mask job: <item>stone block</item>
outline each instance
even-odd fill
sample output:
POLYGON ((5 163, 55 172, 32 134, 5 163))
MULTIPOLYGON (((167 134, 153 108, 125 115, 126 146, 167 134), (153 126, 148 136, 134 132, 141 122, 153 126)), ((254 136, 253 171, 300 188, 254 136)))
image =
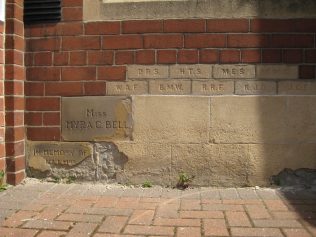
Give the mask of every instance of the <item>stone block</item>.
POLYGON ((277 90, 276 82, 268 81, 252 81, 246 80, 248 81, 236 81, 235 86, 235 94, 242 95, 272 95, 276 94, 277 90))
POLYGON ((145 181, 149 181, 154 184, 166 185, 170 185, 171 154, 171 145, 160 143, 145 143, 123 142, 116 142, 119 151, 129 158, 124 168, 124 176, 121 180, 125 183, 141 184, 145 182, 145 181))
POLYGON ((248 181, 247 178, 250 167, 249 166, 248 145, 214 144, 181 144, 181 145, 172 145, 172 158, 171 181, 174 186, 178 180, 178 175, 183 172, 190 176, 195 176, 191 185, 204 186, 241 186, 248 185, 248 181))
POLYGON ((208 97, 192 96, 133 96, 133 117, 134 121, 133 134, 133 140, 137 142, 162 142, 166 144, 173 143, 203 143, 208 142, 208 133, 210 117, 210 102, 208 97))
POLYGON ((131 99, 127 97, 121 97, 108 96, 104 97, 74 97, 62 98, 62 136, 64 140, 71 141, 90 141, 125 140, 130 138, 132 129, 131 104, 131 99))
POLYGON ((192 81, 192 94, 197 95, 230 95, 234 94, 234 83, 233 81, 221 80, 209 80, 205 81, 199 80, 200 81, 196 80, 192 81))
POLYGON ((284 95, 316 95, 316 82, 314 81, 280 81, 278 84, 278 93, 284 95))
POLYGON ((131 95, 148 94, 148 83, 147 81, 143 81, 139 80, 137 81, 117 82, 107 82, 106 86, 107 94, 108 95, 131 95))
POLYGON ((314 109, 316 105, 316 96, 247 96, 239 97, 228 96, 224 97, 211 97, 211 117, 210 140, 216 143, 276 143, 311 143, 316 142, 316 110, 314 109))
POLYGON ((294 65, 257 65, 257 78, 260 79, 298 79, 298 66, 294 65))
POLYGON ((159 94, 164 95, 182 95, 191 94, 191 81, 189 80, 182 80, 179 79, 175 80, 153 80, 149 81, 149 93, 159 95, 159 94))
POLYGON ((316 143, 312 143, 308 144, 307 143, 303 144, 249 144, 249 158, 252 168, 249 174, 249 185, 262 185, 264 186, 269 185, 269 178, 273 175, 277 174, 286 168, 294 169, 305 168, 316 169, 316 143))
POLYGON ((170 66, 170 78, 190 79, 205 79, 212 78, 212 66, 208 65, 174 65, 170 66))
POLYGON ((229 79, 251 79, 255 78, 255 66, 253 65, 227 65, 223 64, 225 65, 214 65, 213 70, 213 78, 224 79, 228 78, 229 79))
POLYGON ((135 65, 131 65, 127 67, 127 77, 130 79, 168 79, 169 77, 169 67, 167 66, 157 66, 159 65, 151 66, 135 65))

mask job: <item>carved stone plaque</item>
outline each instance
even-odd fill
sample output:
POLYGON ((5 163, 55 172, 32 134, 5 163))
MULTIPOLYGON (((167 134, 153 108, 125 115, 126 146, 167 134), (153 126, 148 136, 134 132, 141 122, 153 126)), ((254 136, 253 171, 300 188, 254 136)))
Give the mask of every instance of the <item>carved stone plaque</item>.
POLYGON ((215 65, 213 69, 213 76, 214 78, 218 78, 225 79, 223 78, 237 79, 248 78, 250 79, 255 78, 255 66, 253 65, 215 65))
POLYGON ((122 140, 126 140, 130 138, 132 129, 131 98, 120 96, 112 97, 114 96, 104 96, 102 97, 80 97, 62 98, 62 136, 64 140, 71 141, 101 141, 122 140))
POLYGON ((43 171, 51 164, 55 165, 59 165, 74 166, 78 164, 85 159, 92 156, 93 152, 91 144, 86 143, 82 143, 75 142, 77 143, 63 142, 29 142, 28 145, 28 160, 29 166, 35 169, 43 171))

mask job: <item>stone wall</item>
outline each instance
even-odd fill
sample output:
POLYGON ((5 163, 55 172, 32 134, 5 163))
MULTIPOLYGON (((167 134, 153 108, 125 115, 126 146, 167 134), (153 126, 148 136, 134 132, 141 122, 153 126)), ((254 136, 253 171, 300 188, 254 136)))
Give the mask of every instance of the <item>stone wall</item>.
POLYGON ((228 0, 220 2, 229 7, 220 8, 223 14, 216 10, 221 3, 213 0, 200 2, 204 7, 191 7, 192 2, 183 2, 183 7, 193 10, 184 14, 172 13, 172 6, 180 2, 169 3, 171 16, 162 16, 158 8, 150 8, 152 3, 109 3, 105 1, 75 1, 63 1, 62 22, 55 24, 39 24, 25 27, 26 49, 25 59, 27 80, 25 86, 26 104, 25 117, 28 142, 28 165, 31 176, 73 177, 84 180, 116 181, 126 183, 142 183, 147 180, 157 184, 174 185, 181 171, 195 176, 193 183, 197 185, 222 185, 227 186, 268 185, 270 176, 286 168, 316 168, 315 123, 316 88, 315 73, 316 53, 315 42, 316 24, 315 5, 312 0, 295 7, 299 2, 294 0, 275 3, 268 1, 244 1, 228 0), (74 162, 73 146, 79 146, 83 141, 89 149, 86 157, 77 156, 80 162, 74 162), (144 16, 144 10, 132 19, 124 9, 128 5, 133 9, 157 9, 144 16), (107 18, 106 5, 111 9, 123 9, 121 19, 107 18))

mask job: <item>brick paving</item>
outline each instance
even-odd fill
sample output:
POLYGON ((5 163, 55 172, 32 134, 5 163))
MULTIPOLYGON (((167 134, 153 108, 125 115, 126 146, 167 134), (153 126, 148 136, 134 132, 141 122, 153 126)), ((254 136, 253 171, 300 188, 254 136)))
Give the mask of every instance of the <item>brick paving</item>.
POLYGON ((181 237, 237 236, 306 237, 316 236, 316 191, 299 189, 247 188, 195 188, 182 191, 174 189, 155 187, 147 189, 114 185, 88 184, 60 184, 35 182, 31 180, 22 185, 11 187, 6 191, 0 193, 0 237, 79 237, 83 236, 100 237, 160 237, 164 236, 181 237))

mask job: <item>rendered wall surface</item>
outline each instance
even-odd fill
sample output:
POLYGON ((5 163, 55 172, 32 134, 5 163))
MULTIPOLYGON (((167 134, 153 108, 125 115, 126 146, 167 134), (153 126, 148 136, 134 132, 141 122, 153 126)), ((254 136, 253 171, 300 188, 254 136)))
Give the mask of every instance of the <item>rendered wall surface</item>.
POLYGON ((173 12, 172 7, 180 2, 164 3, 170 6, 170 11, 161 11, 167 6, 162 3, 155 11, 144 11, 156 3, 109 3, 105 1, 74 1, 62 1, 62 22, 54 24, 39 24, 25 27, 26 54, 24 58, 26 71, 25 94, 26 102, 25 117, 29 174, 39 177, 51 176, 70 177, 89 180, 114 181, 125 183, 142 183, 147 180, 157 184, 174 185, 181 171, 195 176, 194 185, 222 185, 226 186, 267 185, 271 176, 286 168, 316 168, 316 83, 315 78, 316 50, 315 46, 316 18, 314 1, 306 1, 304 5, 296 1, 242 1, 210 1, 202 1, 202 6, 193 8, 190 2, 183 2, 183 12, 180 8, 173 12), (73 147, 80 146, 81 142, 88 143, 89 153, 79 155, 80 159, 87 157, 79 166, 73 165, 74 155, 73 147), (105 106, 109 97, 127 98, 128 104, 105 106), (64 109, 70 106, 77 112, 66 113, 64 109), (123 9, 131 7, 132 15, 123 9), (114 11, 110 15, 105 5, 114 11), (117 15, 113 9, 119 10, 122 15, 117 15), (80 134, 75 139, 71 134, 80 134))

